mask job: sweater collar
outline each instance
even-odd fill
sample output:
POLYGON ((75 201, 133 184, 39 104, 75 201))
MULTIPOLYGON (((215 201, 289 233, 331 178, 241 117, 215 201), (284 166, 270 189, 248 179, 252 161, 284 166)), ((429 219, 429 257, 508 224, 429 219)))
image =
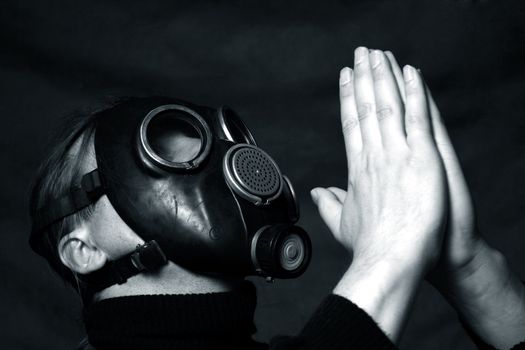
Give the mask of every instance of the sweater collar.
POLYGON ((90 343, 97 348, 138 345, 147 343, 153 339, 157 342, 167 341, 171 346, 182 339, 186 342, 194 340, 200 343, 209 339, 215 342, 219 340, 228 342, 251 341, 251 336, 256 330, 253 321, 253 317, 256 304, 255 286, 246 280, 239 288, 230 292, 202 294, 172 295, 152 295, 130 296, 107 299, 94 303, 84 309, 84 321, 90 343))

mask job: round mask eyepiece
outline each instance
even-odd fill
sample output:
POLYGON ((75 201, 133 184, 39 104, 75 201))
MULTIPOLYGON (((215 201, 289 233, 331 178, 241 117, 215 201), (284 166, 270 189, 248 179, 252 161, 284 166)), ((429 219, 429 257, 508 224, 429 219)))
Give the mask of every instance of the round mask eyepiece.
POLYGON ((197 168, 209 154, 211 146, 212 136, 211 130, 203 118, 195 111, 187 107, 180 105, 171 104, 158 107, 149 112, 143 120, 139 129, 139 154, 146 164, 152 164, 167 170, 189 170, 197 168))
POLYGON ((306 232, 301 228, 297 226, 286 224, 278 224, 262 227, 255 235, 252 241, 251 252, 252 261, 256 269, 261 275, 279 278, 293 278, 302 274, 308 266, 311 258, 311 242, 306 232))
POLYGON ((237 143, 244 143, 253 145, 257 146, 256 140, 248 128, 236 112, 231 108, 227 106, 221 106, 218 111, 218 120, 222 131, 225 137, 230 141, 237 143))
POLYGON ((291 181, 285 174, 283 177, 285 184, 283 187, 283 193, 286 200, 288 204, 287 207, 289 217, 292 223, 294 223, 298 221, 300 217, 300 212, 299 203, 297 199, 295 191, 291 181))
POLYGON ((275 199, 281 194, 283 185, 282 175, 275 161, 265 152, 258 147, 246 144, 239 144, 230 148, 224 157, 223 164, 223 169, 226 181, 233 190, 240 196, 256 205, 263 205, 268 204, 275 199))

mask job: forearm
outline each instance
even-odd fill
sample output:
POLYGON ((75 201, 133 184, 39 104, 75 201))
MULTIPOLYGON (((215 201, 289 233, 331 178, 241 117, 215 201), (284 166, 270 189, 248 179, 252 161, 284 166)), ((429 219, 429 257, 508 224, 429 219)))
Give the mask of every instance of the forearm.
POLYGON ((507 349, 525 339, 525 288, 517 276, 510 269, 503 255, 499 252, 481 241, 476 254, 472 260, 460 270, 450 274, 449 278, 446 283, 442 283, 437 286, 440 291, 457 311, 464 322, 484 341, 500 349, 507 349))
POLYGON ((392 342, 398 343, 413 301, 423 276, 423 272, 412 268, 405 269, 385 261, 372 264, 363 264, 359 262, 354 262, 347 271, 334 290, 334 294, 339 295, 353 302, 370 315, 392 342))

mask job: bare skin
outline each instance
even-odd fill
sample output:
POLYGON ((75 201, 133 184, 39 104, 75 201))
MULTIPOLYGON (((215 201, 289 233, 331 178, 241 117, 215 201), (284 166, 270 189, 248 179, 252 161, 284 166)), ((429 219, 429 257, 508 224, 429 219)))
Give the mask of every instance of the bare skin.
MULTIPOLYGON (((58 249, 62 263, 76 273, 85 274, 98 270, 109 260, 113 260, 133 251, 138 244, 143 244, 144 240, 127 225, 119 216, 105 194, 97 202, 91 217, 67 235, 63 237, 59 243, 58 249)), ((223 292, 231 290, 242 281, 242 278, 231 278, 210 276, 194 273, 172 262, 154 273, 143 273, 132 277, 124 284, 111 286, 96 294, 93 299, 97 300, 132 295, 165 294, 197 294, 223 292)), ((94 152, 93 143, 90 142, 91 155, 84 166, 83 173, 87 173, 97 167, 94 152)), ((83 142, 79 139, 71 150, 71 154, 75 154, 75 148, 83 142)))
MULTIPOLYGON (((312 195, 322 217, 334 235, 354 256, 352 264, 333 291, 354 302, 368 313, 394 342, 398 342, 420 283, 427 276, 458 311, 464 320, 489 343, 499 348, 506 348, 522 340, 525 329, 525 291, 515 274, 511 272, 501 255, 486 244, 477 234, 471 198, 457 158, 436 106, 419 72, 407 65, 402 73, 392 54, 358 48, 356 54, 354 70, 343 68, 340 78, 341 117, 348 161, 348 191, 336 188, 314 188, 312 195)), ((102 267, 107 262, 131 251, 143 241, 118 215, 107 198, 103 196, 96 206, 93 216, 63 238, 59 245, 59 253, 63 263, 76 273, 90 273, 102 267)), ((130 279, 126 284, 113 286, 99 293, 96 299, 143 294, 176 294, 221 292, 231 290, 241 280, 199 275, 171 263, 154 274, 141 274, 130 279)), ((85 173, 96 168, 95 157, 85 165, 85 173)))
MULTIPOLYGON (((458 159, 438 109, 427 86, 427 93, 432 121, 434 138, 445 166, 449 191, 449 205, 448 224, 441 256, 436 267, 429 276, 430 282, 439 290, 458 312, 463 320, 486 342, 500 349, 507 349, 525 339, 525 288, 517 276, 508 266, 503 255, 488 245, 479 234, 476 224, 473 202, 458 159)), ((398 87, 403 83, 399 78, 400 69, 393 55, 386 52, 397 77, 398 87)))
POLYGON ((397 83, 386 56, 381 51, 375 51, 370 54, 366 48, 358 48, 355 53, 355 69, 344 68, 341 72, 340 83, 341 117, 348 161, 348 190, 316 188, 311 192, 322 217, 337 239, 353 253, 353 263, 333 292, 351 300, 372 316, 387 335, 395 342, 399 340, 404 324, 420 282, 437 261, 442 243, 448 204, 445 170, 432 134, 431 122, 423 80, 417 70, 409 66, 405 66, 403 87, 406 92, 406 104, 402 98, 397 83))
MULTIPOLYGON (((445 169, 448 192, 446 209, 447 223, 439 260, 433 262, 430 255, 427 279, 443 294, 464 320, 484 341, 498 348, 506 349, 523 340, 525 332, 525 289, 517 276, 510 270, 501 254, 487 245, 477 232, 474 211, 470 194, 457 157, 438 110, 427 86, 408 86, 394 57, 390 52, 383 53, 375 50, 369 54, 376 64, 374 72, 382 70, 394 76, 397 88, 392 87, 390 76, 387 80, 376 79, 377 83, 388 87, 395 98, 377 97, 386 90, 375 89, 377 101, 393 101, 399 105, 399 98, 407 111, 400 127, 405 129, 408 140, 410 123, 409 112, 415 90, 426 91, 425 98, 418 100, 426 106, 432 127, 431 134, 445 169), (378 56, 381 64, 377 65, 378 56)), ((399 298, 398 294, 379 293, 366 295, 349 291, 363 286, 371 288, 384 286, 370 274, 358 274, 362 269, 354 260, 355 272, 350 268, 346 275, 354 275, 353 280, 342 288, 345 295, 368 311, 393 341, 398 340, 412 297, 399 298), (385 303, 392 316, 385 315, 385 303)), ((348 236, 360 234, 343 230, 343 217, 362 214, 350 213, 345 210, 359 211, 363 207, 377 205, 378 198, 372 195, 365 199, 352 196, 350 200, 355 206, 347 205, 348 197, 346 191, 337 188, 315 189, 313 196, 318 205, 321 215, 336 237, 355 254, 356 245, 348 242, 348 236), (359 200, 369 201, 368 205, 358 204, 359 200)), ((413 270, 408 269, 404 292, 414 294, 418 283, 413 270)), ((386 118, 384 113, 377 113, 379 124, 386 119, 399 135, 400 121, 387 112, 386 118)), ((375 269, 371 263, 365 271, 384 271, 378 278, 391 275, 387 271, 393 267, 383 265, 375 269)), ((406 242, 405 253, 409 256, 413 255, 411 242, 406 242)), ((347 151, 350 163, 358 163, 359 159, 347 151)), ((417 223, 423 236, 429 230, 417 223)), ((384 127, 381 131, 381 136, 390 137, 384 127)), ((359 145, 359 135, 354 135, 354 144, 359 145)), ((379 202, 386 203, 381 196, 387 196, 382 192, 379 202)), ((343 127, 346 123, 342 106, 343 127)), ((341 288, 339 284, 334 292, 340 293, 341 288)), ((384 169, 382 179, 389 177, 384 169)), ((390 222, 386 226, 397 228, 390 222)), ((397 235, 395 230, 391 230, 391 235, 397 235)), ((424 259, 414 262, 423 264, 424 259)), ((403 106, 394 108, 402 111, 403 106)), ((393 145, 386 140, 383 144, 393 145)), ((372 245, 368 249, 378 249, 372 245)), ((391 246, 382 249, 392 250, 391 246)), ((398 216, 407 216, 405 212, 398 216)), ((385 291, 391 292, 392 288, 385 291)))

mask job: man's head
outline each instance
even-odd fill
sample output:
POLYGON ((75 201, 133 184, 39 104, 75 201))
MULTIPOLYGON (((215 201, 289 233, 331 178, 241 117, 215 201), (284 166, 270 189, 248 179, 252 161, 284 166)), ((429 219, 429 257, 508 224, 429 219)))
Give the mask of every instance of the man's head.
MULTIPOLYGON (((73 273, 86 274, 99 269, 106 261, 133 249, 135 245, 143 242, 120 218, 104 195, 100 200, 45 227, 32 243, 33 249, 47 260, 55 271, 67 281, 77 286, 73 273)), ((71 189, 79 186, 82 175, 96 168, 96 160, 94 148, 94 141, 97 113, 85 112, 69 116, 56 132, 47 157, 40 167, 33 185, 30 200, 30 215, 33 221, 39 209, 70 193, 71 189)))
POLYGON ((84 117, 68 125, 61 134, 50 156, 40 170, 33 191, 31 203, 31 215, 33 220, 32 247, 49 260, 52 266, 71 281, 69 270, 78 273, 87 284, 98 284, 99 290, 116 283, 124 283, 127 278, 144 271, 152 272, 161 266, 158 256, 167 256, 169 260, 189 269, 203 273, 244 276, 250 274, 278 277, 295 277, 303 272, 309 261, 310 243, 305 232, 293 224, 298 218, 293 190, 288 179, 282 176, 275 162, 256 145, 252 135, 237 115, 227 108, 216 109, 198 106, 170 98, 130 98, 109 108, 84 117), (147 248, 134 251, 135 246, 145 243, 147 248))

